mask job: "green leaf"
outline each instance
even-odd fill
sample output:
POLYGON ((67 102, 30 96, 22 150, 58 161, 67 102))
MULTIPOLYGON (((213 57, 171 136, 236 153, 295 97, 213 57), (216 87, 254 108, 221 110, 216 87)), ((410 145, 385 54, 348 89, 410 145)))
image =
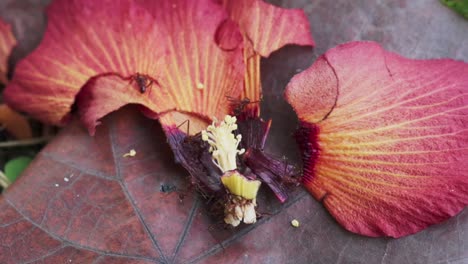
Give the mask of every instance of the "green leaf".
POLYGON ((441 0, 441 4, 442 3, 448 7, 461 15, 466 19, 468 19, 468 0, 441 0))
POLYGON ((32 160, 32 158, 27 156, 20 156, 9 161, 5 164, 4 171, 6 176, 11 183, 13 183, 16 179, 23 171, 29 164, 32 160))

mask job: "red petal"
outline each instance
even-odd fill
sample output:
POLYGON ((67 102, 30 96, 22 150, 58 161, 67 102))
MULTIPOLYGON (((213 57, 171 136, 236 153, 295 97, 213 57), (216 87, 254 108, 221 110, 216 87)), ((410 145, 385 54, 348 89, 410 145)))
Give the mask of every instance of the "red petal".
MULTIPOLYGON (((110 108, 120 106, 126 103, 139 103, 154 111, 159 111, 169 104, 179 111, 192 112, 209 117, 221 115, 228 112, 225 96, 237 96, 241 93, 244 68, 241 55, 241 45, 232 51, 222 51, 214 41, 215 32, 221 22, 226 20, 227 15, 221 7, 209 0, 197 1, 182 0, 172 1, 97 1, 71 1, 57 0, 49 9, 49 25, 43 41, 38 49, 18 65, 13 81, 7 89, 5 95, 7 100, 18 109, 30 113, 45 122, 61 123, 69 111, 76 95, 83 85, 92 77, 110 73, 117 74, 124 79, 142 73, 157 81, 165 92, 154 97, 144 94, 147 98, 135 92, 138 88, 138 84, 133 82, 134 89, 128 88, 129 93, 125 95, 111 95, 110 91, 87 91, 96 95, 106 94, 106 98, 96 99, 101 104, 92 106, 92 101, 79 103, 93 107, 97 112, 86 111, 88 125, 95 124, 102 114, 115 110, 110 108)), ((122 91, 130 80, 123 80, 114 89, 122 91)), ((154 94, 159 93, 159 89, 154 84, 152 88, 154 94)), ((98 86, 93 89, 106 89, 98 86)))
POLYGON ((5 92, 6 100, 16 108, 29 113, 43 121, 56 124, 61 122, 63 117, 69 112, 75 96, 83 85, 92 77, 103 73, 114 72, 127 76, 137 72, 149 73, 153 74, 158 72, 157 63, 165 50, 158 45, 148 45, 163 36, 154 25, 154 19, 144 8, 128 1, 107 2, 105 1, 57 0, 48 8, 48 26, 41 45, 25 59, 18 63, 13 80, 5 92))
POLYGON ((7 83, 8 63, 8 58, 13 48, 16 44, 16 40, 11 30, 11 26, 6 23, 1 19, 0 20, 0 83, 7 83))
POLYGON ((224 4, 230 15, 232 20, 236 21, 240 26, 242 31, 247 35, 248 41, 252 43, 255 51, 264 57, 268 57, 272 52, 288 44, 314 46, 314 42, 311 36, 309 22, 304 12, 298 9, 293 10, 289 10, 277 7, 259 0, 223 0, 224 4))
POLYGON ((313 67, 315 71, 310 70, 297 75, 288 86, 286 96, 303 122, 302 147, 305 152, 304 184, 317 200, 322 200, 329 211, 346 229, 363 235, 399 237, 414 233, 432 224, 438 223, 460 212, 468 203, 468 174, 466 169, 468 165, 468 65, 454 60, 410 60, 384 50, 373 42, 356 42, 339 46, 327 52, 313 67), (338 96, 335 106, 329 115, 329 103, 334 101, 334 87, 338 87, 338 96), (314 145, 320 149, 317 156, 314 151, 314 145), (316 108, 316 104, 325 109, 316 108), (331 73, 337 76, 334 80, 331 73))
POLYGON ((110 113, 128 104, 138 104, 143 106, 152 113, 156 117, 158 113, 167 111, 177 106, 170 100, 168 100, 168 93, 166 89, 163 89, 156 84, 152 84, 145 93, 141 93, 131 82, 124 80, 121 77, 114 75, 109 76, 104 76, 93 79, 86 84, 81 90, 77 97, 77 107, 82 121, 88 129, 90 134, 94 135, 96 126, 100 124, 100 119, 110 113))

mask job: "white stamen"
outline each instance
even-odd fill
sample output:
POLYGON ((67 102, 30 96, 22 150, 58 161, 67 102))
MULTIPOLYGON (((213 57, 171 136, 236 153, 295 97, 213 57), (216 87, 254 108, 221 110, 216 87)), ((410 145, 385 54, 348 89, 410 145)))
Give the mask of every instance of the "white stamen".
POLYGON ((224 172, 233 170, 237 168, 236 160, 236 156, 244 153, 246 149, 237 149, 242 138, 241 134, 236 136, 233 133, 238 127, 236 123, 237 119, 233 116, 227 115, 221 123, 216 127, 216 121, 213 121, 212 125, 208 126, 207 129, 202 131, 202 139, 211 145, 209 150, 212 154, 213 162, 224 172))

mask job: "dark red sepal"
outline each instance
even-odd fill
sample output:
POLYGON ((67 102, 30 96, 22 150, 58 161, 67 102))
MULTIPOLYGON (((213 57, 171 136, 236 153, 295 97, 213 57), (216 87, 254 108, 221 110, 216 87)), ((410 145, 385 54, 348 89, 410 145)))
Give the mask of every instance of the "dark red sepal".
POLYGON ((259 149, 263 149, 271 126, 271 120, 266 121, 256 116, 254 117, 244 114, 238 116, 238 129, 242 137, 241 146, 246 149, 252 148, 259 149))
POLYGON ((295 137, 302 154, 303 164, 303 176, 301 180, 304 184, 313 179, 314 174, 314 166, 319 154, 319 146, 317 141, 319 132, 319 127, 313 123, 301 122, 300 123, 299 127, 295 134, 295 137))
POLYGON ((288 197, 288 186, 297 183, 293 175, 297 175, 294 165, 288 164, 286 159, 274 157, 258 149, 250 148, 243 156, 243 160, 245 163, 252 171, 256 175, 266 184, 267 184, 281 202, 285 202, 288 197))
POLYGON ((200 134, 193 136, 188 136, 176 127, 171 128, 166 128, 166 134, 168 137, 168 141, 173 151, 176 162, 180 164, 190 173, 191 177, 192 183, 196 185, 205 196, 220 196, 224 194, 224 190, 220 179, 223 173, 220 170, 212 161, 211 155, 208 150, 208 144, 202 140, 200 134))

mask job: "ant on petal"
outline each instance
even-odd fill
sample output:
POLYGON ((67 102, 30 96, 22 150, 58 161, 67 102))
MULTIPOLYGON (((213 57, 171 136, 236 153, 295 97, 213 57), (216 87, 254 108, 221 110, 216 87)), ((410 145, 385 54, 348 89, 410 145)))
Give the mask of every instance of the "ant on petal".
POLYGON ((262 100, 256 101, 252 101, 248 98, 238 99, 230 96, 226 96, 230 104, 234 107, 233 112, 235 116, 239 116, 244 110, 247 105, 251 104, 260 103, 261 101, 262 100))
POLYGON ((128 79, 130 80, 130 84, 133 84, 133 82, 137 82, 136 83, 141 94, 145 93, 148 89, 150 89, 153 84, 154 83, 155 83, 159 86, 160 86, 159 82, 153 78, 146 74, 143 74, 137 73, 125 79, 129 80, 128 79))

